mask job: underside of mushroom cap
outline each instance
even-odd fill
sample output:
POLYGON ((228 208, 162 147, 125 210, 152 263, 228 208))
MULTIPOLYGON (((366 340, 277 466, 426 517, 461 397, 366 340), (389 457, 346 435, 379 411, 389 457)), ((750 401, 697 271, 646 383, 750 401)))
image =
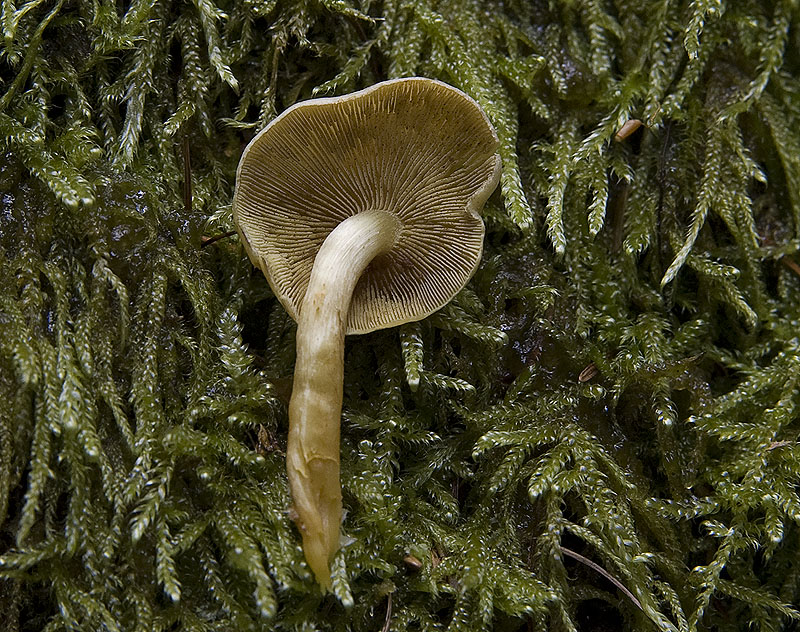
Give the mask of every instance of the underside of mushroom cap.
POLYGON ((293 105, 260 132, 247 147, 239 166, 234 204, 235 222, 251 259, 263 271, 277 297, 296 321, 300 311, 316 254, 328 234, 347 217, 370 209, 396 214, 402 226, 392 250, 373 259, 357 284, 348 314, 347 333, 363 333, 425 317, 449 301, 473 274, 481 257, 484 228, 478 212, 498 183, 500 167, 497 136, 481 108, 464 93, 436 80, 409 78, 384 82, 347 96, 312 100, 293 105))

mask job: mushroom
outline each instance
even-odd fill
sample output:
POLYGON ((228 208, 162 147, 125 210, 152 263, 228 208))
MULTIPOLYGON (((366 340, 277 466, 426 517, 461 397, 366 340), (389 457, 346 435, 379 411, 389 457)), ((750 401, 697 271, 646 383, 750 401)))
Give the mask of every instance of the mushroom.
POLYGON ((499 141, 487 117, 472 98, 445 83, 425 78, 408 78, 387 81, 349 95, 305 101, 288 108, 255 137, 245 149, 238 168, 233 208, 236 227, 252 262, 262 270, 278 300, 297 323, 295 373, 289 409, 287 473, 293 504, 292 516, 302 536, 305 558, 323 590, 331 588, 330 565, 339 547, 342 510, 339 463, 345 334, 361 334, 424 318, 447 303, 473 275, 482 253, 484 226, 478 213, 500 179, 499 141))

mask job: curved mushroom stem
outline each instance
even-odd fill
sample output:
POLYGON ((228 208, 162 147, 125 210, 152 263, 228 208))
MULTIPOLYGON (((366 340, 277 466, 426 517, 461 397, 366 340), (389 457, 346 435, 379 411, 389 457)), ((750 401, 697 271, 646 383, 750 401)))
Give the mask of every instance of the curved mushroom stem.
POLYGON ((341 412, 343 392, 344 341, 348 311, 356 283, 372 259, 392 247, 401 226, 396 217, 383 211, 371 210, 350 217, 337 226, 324 241, 315 259, 306 294, 300 312, 296 337, 296 363, 293 387, 289 408, 289 433, 287 451, 287 472, 295 513, 294 519, 301 533, 306 559, 322 589, 330 589, 330 564, 339 547, 342 501, 339 473, 341 412))

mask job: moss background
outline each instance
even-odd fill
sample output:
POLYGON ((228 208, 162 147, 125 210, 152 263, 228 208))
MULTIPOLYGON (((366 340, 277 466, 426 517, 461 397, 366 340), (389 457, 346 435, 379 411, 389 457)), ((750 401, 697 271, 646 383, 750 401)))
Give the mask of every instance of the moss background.
POLYGON ((0 75, 0 629, 9 631, 300 630, 581 630, 800 630, 800 8, 797 0, 241 0, 2 0, 0 75), (502 140, 503 183, 486 207, 487 241, 481 269, 451 305, 418 324, 348 339, 342 453, 347 545, 335 560, 334 595, 321 596, 304 563, 288 510, 283 457, 294 326, 232 236, 230 205, 238 156, 255 131, 293 102, 413 74, 440 78, 468 92, 486 109, 502 140), (617 142, 613 137, 628 119, 643 120, 643 127, 617 142))

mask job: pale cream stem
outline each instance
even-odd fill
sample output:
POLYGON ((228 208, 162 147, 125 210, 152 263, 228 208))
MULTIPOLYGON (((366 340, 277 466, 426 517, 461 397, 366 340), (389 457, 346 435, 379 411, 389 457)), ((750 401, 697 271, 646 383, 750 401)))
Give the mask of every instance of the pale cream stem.
POLYGON ((337 226, 324 241, 315 259, 306 294, 299 315, 296 339, 296 362, 293 387, 289 408, 289 433, 287 451, 287 473, 296 515, 294 519, 301 533, 306 560, 323 588, 330 589, 330 564, 339 547, 342 501, 339 473, 341 412, 343 392, 344 341, 348 313, 353 292, 360 277, 374 257, 388 250, 395 242, 400 226, 398 219, 387 212, 371 210, 350 217, 337 226))

